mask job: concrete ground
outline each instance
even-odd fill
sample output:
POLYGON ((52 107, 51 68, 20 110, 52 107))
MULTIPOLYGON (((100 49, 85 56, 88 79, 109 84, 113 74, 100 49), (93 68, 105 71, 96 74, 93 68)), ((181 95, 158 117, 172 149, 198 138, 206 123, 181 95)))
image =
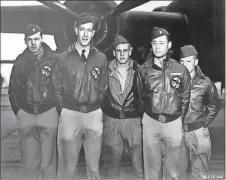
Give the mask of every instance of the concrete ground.
MULTIPOLYGON (((23 179, 20 172, 20 166, 21 162, 20 159, 19 142, 17 128, 17 121, 9 105, 8 96, 3 94, 1 97, 1 178, 8 179, 23 179)), ((210 127, 210 131, 212 146, 212 157, 209 166, 209 179, 224 179, 225 165, 225 117, 224 100, 225 99, 221 98, 221 109, 218 115, 210 127)), ((136 178, 130 174, 133 172, 129 158, 125 157, 123 161, 122 171, 123 171, 121 179, 136 178)), ((83 150, 80 154, 79 167, 79 173, 81 179, 86 178, 84 154, 83 150)), ((101 174, 104 174, 105 168, 103 165, 103 159, 101 159, 100 168, 101 174)))

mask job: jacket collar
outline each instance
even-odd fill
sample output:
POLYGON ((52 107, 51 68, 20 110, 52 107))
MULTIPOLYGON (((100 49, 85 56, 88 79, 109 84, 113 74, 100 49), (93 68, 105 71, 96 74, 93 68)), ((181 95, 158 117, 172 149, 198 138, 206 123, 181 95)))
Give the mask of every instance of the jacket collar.
MULTIPOLYGON (((150 52, 147 57, 146 60, 145 65, 144 63, 144 67, 147 67, 145 68, 150 67, 155 65, 154 62, 154 58, 152 52, 150 52)), ((173 53, 173 51, 171 50, 169 50, 166 56, 166 64, 167 62, 166 66, 169 66, 170 65, 170 61, 169 60, 173 53)))
MULTIPOLYGON (((76 47, 75 49, 76 42, 75 42, 70 46, 69 46, 67 50, 68 52, 77 51, 76 47)), ((94 50, 94 51, 98 51, 97 48, 95 48, 91 43, 90 48, 89 52, 90 52, 94 50)))
MULTIPOLYGON (((116 61, 118 60, 114 59, 109 63, 110 74, 109 72, 110 77, 111 76, 113 76, 114 72, 117 71, 117 66, 116 61)), ((132 67, 136 64, 135 63, 132 59, 129 59, 129 63, 128 66, 129 64, 129 69, 135 69, 132 67)), ((133 70, 132 72, 134 72, 133 70)))
POLYGON ((204 73, 203 75, 203 73, 198 65, 197 65, 195 69, 196 70, 196 74, 195 77, 202 78, 204 79, 206 77, 204 73))
MULTIPOLYGON (((50 57, 50 59, 53 55, 54 54, 52 50, 47 44, 43 42, 42 44, 43 52, 42 56, 40 57, 45 56, 50 57)), ((27 47, 22 54, 27 56, 31 59, 35 60, 35 57, 28 48, 29 47, 27 47)))

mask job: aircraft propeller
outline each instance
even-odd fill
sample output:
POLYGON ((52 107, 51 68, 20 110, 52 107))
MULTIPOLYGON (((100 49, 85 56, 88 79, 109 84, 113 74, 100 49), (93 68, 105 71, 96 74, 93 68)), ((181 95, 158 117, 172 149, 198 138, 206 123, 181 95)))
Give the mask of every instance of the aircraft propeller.
POLYGON ((127 11, 139 6, 148 2, 149 1, 151 0, 138 0, 134 1, 128 0, 124 0, 124 1, 120 3, 117 7, 107 14, 102 16, 101 19, 102 20, 107 20, 111 19, 116 16, 127 11))

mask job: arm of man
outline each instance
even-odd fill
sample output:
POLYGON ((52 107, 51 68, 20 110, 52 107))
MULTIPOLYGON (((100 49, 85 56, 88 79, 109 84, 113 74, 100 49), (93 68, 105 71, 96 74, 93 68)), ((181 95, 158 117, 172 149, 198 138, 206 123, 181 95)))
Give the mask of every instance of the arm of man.
POLYGON ((100 84, 100 102, 102 107, 104 104, 103 100, 104 94, 104 92, 105 94, 107 89, 108 83, 108 77, 109 79, 108 75, 109 77, 108 70, 109 62, 107 62, 107 59, 103 64, 101 68, 100 84))
POLYGON ((209 83, 207 89, 206 96, 205 100, 206 98, 206 126, 207 126, 214 120, 218 113, 220 108, 219 104, 219 100, 217 90, 215 86, 212 81, 209 80, 209 83))
POLYGON ((9 99, 11 106, 12 109, 15 115, 17 116, 18 111, 20 110, 19 100, 18 99, 19 93, 18 95, 20 83, 19 76, 19 70, 16 62, 17 62, 17 59, 13 66, 12 71, 10 77, 9 87, 8 89, 9 99))
POLYGON ((61 56, 59 56, 54 68, 53 73, 53 77, 54 94, 56 98, 56 106, 59 116, 63 107, 63 75, 64 77, 63 70, 63 62, 61 58, 61 56))
POLYGON ((182 112, 181 117, 183 122, 185 117, 185 116, 188 110, 190 99, 191 83, 191 78, 189 73, 187 69, 185 68, 183 76, 182 87, 181 95, 182 101, 182 112))

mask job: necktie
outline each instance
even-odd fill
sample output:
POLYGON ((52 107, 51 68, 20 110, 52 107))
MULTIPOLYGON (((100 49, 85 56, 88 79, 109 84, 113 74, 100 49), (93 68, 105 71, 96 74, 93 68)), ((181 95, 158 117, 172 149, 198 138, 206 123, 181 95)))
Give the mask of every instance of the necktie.
POLYGON ((82 50, 82 54, 81 57, 85 62, 86 60, 85 51, 87 50, 82 50))

